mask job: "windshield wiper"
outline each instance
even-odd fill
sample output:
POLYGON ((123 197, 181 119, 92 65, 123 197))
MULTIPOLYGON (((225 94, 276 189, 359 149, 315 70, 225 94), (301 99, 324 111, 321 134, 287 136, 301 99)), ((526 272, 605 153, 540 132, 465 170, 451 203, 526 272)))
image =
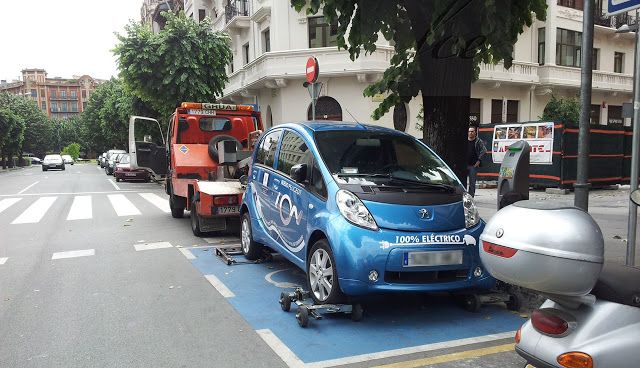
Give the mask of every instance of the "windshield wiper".
POLYGON ((390 178, 389 174, 369 173, 336 173, 335 175, 339 177, 375 177, 386 178, 390 178))
POLYGON ((445 184, 425 182, 417 180, 413 180, 405 178, 394 176, 391 174, 389 174, 388 177, 393 180, 409 183, 425 187, 444 190, 448 192, 455 192, 455 187, 451 185, 445 184))

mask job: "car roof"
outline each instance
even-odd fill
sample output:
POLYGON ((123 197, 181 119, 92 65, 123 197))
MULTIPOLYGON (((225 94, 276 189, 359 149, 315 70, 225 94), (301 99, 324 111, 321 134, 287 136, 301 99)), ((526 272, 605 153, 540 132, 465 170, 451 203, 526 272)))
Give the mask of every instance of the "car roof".
POLYGON ((324 121, 304 121, 281 124, 275 126, 272 128, 285 127, 292 128, 298 130, 304 130, 311 134, 316 132, 333 131, 366 131, 388 133, 398 135, 407 135, 397 130, 396 130, 380 126, 360 123, 356 122, 328 121, 322 120, 324 121))

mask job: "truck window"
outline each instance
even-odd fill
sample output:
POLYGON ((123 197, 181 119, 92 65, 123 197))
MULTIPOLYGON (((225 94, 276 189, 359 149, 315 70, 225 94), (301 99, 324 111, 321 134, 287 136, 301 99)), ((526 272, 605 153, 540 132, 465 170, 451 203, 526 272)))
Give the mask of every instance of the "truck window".
POLYGON ((199 121, 200 129, 203 131, 228 131, 232 129, 232 125, 230 120, 226 118, 202 117, 201 117, 199 121))
POLYGON ((256 155, 256 162, 270 167, 273 167, 275 157, 275 153, 277 146, 278 141, 282 132, 281 130, 277 130, 266 135, 262 141, 256 155))

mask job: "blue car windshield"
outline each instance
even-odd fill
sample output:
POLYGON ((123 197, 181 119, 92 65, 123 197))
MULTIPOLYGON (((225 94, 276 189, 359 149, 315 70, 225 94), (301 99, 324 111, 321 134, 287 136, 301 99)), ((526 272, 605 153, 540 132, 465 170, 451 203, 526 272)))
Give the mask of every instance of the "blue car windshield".
POLYGON ((441 184, 448 186, 457 186, 458 182, 454 175, 441 160, 423 145, 410 137, 380 132, 354 131, 323 131, 315 133, 315 138, 321 157, 338 183, 350 184, 383 185, 393 185, 393 180, 404 186, 413 183, 417 185, 441 184))

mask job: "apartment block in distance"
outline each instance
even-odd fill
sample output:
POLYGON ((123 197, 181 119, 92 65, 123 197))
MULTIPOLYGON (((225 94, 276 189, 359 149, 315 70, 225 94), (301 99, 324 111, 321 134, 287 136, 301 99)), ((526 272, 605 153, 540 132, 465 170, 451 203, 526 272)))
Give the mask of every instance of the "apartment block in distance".
POLYGON ((4 81, 0 81, 0 91, 22 96, 32 100, 51 118, 58 119, 63 119, 77 115, 84 111, 90 95, 102 81, 91 77, 87 75, 77 76, 70 78, 47 78, 47 72, 43 69, 22 69, 22 80, 9 82, 4 81))

